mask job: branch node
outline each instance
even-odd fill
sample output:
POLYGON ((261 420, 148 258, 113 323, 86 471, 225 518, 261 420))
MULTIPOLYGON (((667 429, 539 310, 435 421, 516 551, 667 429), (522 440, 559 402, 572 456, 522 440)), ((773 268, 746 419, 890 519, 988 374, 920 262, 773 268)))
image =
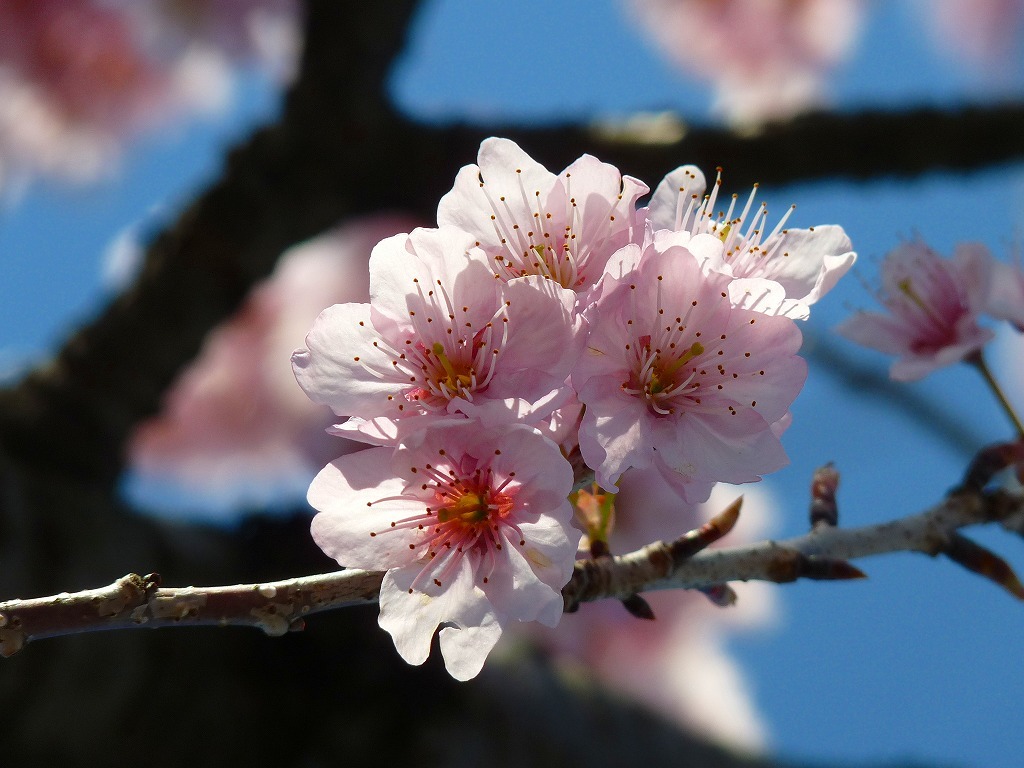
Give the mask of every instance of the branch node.
POLYGON ((810 523, 812 531, 828 527, 835 527, 838 523, 838 509, 836 494, 841 474, 834 468, 833 462, 829 462, 823 466, 816 469, 812 477, 811 490, 810 523))
POLYGON ((637 618, 647 620, 653 620, 656 618, 654 613, 648 602, 638 594, 634 594, 621 600, 622 604, 631 615, 637 618))
POLYGON ((973 572, 978 574, 1002 587, 1017 599, 1024 600, 1024 587, 1011 567, 1004 559, 961 534, 953 532, 950 537, 948 545, 942 552, 952 561, 973 572))
POLYGON ((674 541, 669 546, 669 551, 676 567, 684 561, 720 539, 730 532, 737 522, 744 497, 740 496, 723 511, 699 528, 688 532, 674 541))
POLYGON ((1011 442, 994 444, 981 449, 973 458, 960 485, 948 492, 950 496, 970 492, 981 493, 999 473, 1015 465, 1018 469, 1018 477, 1024 469, 1024 439, 1011 442))
POLYGON ((800 559, 800 576, 814 580, 847 580, 866 579, 867 575, 861 570, 845 560, 841 559, 802 555, 800 559))
POLYGON ((722 583, 699 589, 714 605, 724 608, 730 607, 736 604, 738 596, 734 589, 728 583, 722 583))

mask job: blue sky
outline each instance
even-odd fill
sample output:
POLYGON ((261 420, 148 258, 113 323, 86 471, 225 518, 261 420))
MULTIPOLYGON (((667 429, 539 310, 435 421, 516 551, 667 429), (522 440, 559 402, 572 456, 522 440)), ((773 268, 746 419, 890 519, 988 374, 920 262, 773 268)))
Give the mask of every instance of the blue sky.
MULTIPOLYGON (((850 761, 914 758, 934 764, 1017 768, 1024 746, 1018 715, 1024 672, 1017 655, 1024 632, 1024 607, 992 586, 944 561, 906 554, 863 561, 869 581, 847 584, 796 584, 779 589, 784 619, 778 629, 733 641, 779 751, 790 757, 850 761)), ((705 88, 684 81, 649 49, 611 0, 532 0, 513 3, 447 0, 425 4, 412 45, 393 76, 394 97, 407 111, 427 119, 552 121, 670 108, 702 118, 711 97, 705 88)), ((216 173, 223 149, 276 107, 277 95, 271 85, 254 76, 244 81, 233 111, 222 121, 191 124, 131 146, 119 174, 109 181, 72 191, 37 185, 0 215, 0 371, 46 353, 110 294, 103 281, 102 253, 119 232, 130 225, 156 226, 216 173)), ((955 446, 876 399, 850 391, 813 361, 807 386, 794 408, 794 425, 784 439, 793 463, 769 481, 781 503, 779 537, 804 532, 809 477, 816 466, 833 459, 844 476, 840 492, 841 524, 860 525, 922 509, 938 501, 961 473, 972 449, 1012 434, 973 370, 949 369, 909 386, 967 425, 975 444, 955 446)), ((1002 255, 1021 238, 1024 219, 1024 175, 1019 165, 963 176, 932 174, 911 182, 817 183, 764 191, 774 211, 797 202, 794 225, 843 224, 861 256, 856 273, 815 309, 808 328, 822 344, 848 345, 829 331, 854 308, 871 306, 872 298, 859 281, 873 282, 881 257, 901 239, 917 234, 945 253, 959 240, 981 240, 1002 255)), ((905 3, 876 3, 855 57, 833 78, 835 101, 841 108, 926 102, 946 104, 1022 91, 1019 61, 1011 62, 998 89, 936 51, 905 3)), ((978 536, 1024 571, 1024 543, 992 530, 978 536)), ((854 352, 883 371, 890 361, 873 352, 854 352)))

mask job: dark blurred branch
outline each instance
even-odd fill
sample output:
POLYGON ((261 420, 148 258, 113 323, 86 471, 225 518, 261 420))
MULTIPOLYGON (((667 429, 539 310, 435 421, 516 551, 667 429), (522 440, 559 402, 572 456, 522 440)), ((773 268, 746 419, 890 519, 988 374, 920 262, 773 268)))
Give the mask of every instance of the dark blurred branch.
POLYGON ((135 286, 71 338, 54 361, 32 373, 19 387, 0 393, 0 436, 9 451, 71 473, 109 482, 120 468, 121 446, 135 423, 158 410, 160 397, 181 367, 195 355, 206 332, 234 310, 254 283, 269 274, 280 251, 344 219, 384 208, 405 209, 429 217, 460 166, 474 160, 480 138, 493 134, 511 137, 552 168, 561 168, 586 150, 653 184, 682 162, 727 166, 730 185, 741 187, 755 180, 776 184, 810 179, 905 177, 936 170, 971 170, 1024 157, 1024 105, 805 115, 750 136, 715 127, 691 127, 678 142, 655 144, 610 137, 609 131, 580 125, 448 127, 421 126, 394 112, 381 94, 390 63, 404 44, 405 30, 415 5, 411 0, 358 8, 326 0, 309 2, 308 42, 298 82, 289 94, 280 121, 257 132, 231 153, 222 179, 204 193, 149 248, 145 271, 135 286), (63 432, 59 451, 53 450, 53 435, 63 432))
POLYGON ((922 107, 890 110, 868 109, 856 112, 820 112, 803 115, 786 122, 768 125, 756 134, 740 133, 719 127, 696 125, 686 128, 682 139, 661 145, 610 138, 605 131, 586 126, 558 126, 530 129, 514 126, 488 126, 473 135, 501 135, 520 142, 532 155, 560 169, 585 150, 654 185, 669 171, 682 163, 694 163, 707 170, 722 165, 730 189, 740 189, 755 182, 774 185, 817 180, 872 180, 888 178, 910 178, 936 171, 971 171, 1024 160, 1024 103, 1010 103, 952 108, 922 107))
POLYGON ((158 410, 161 396, 182 366, 195 356, 206 333, 235 310, 255 282, 268 275, 282 250, 331 226, 344 217, 368 213, 389 203, 401 161, 387 150, 402 144, 395 135, 403 125, 383 100, 384 82, 394 57, 402 50, 414 0, 355 6, 330 0, 308 2, 307 42, 297 82, 288 95, 279 122, 258 131, 229 154, 221 179, 199 196, 148 248, 144 269, 135 285, 71 337, 54 360, 31 373, 21 384, 0 394, 0 443, 9 454, 36 466, 110 485, 120 468, 122 446, 135 423, 158 410))

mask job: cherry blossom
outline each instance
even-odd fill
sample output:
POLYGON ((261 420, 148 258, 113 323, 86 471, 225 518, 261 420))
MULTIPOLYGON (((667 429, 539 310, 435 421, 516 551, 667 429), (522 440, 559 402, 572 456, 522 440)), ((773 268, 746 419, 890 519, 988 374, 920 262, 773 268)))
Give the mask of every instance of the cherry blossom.
MULTIPOLYGON (((689 165, 664 180, 649 209, 635 210, 645 185, 586 155, 556 177, 507 140, 487 139, 481 146, 478 165, 465 166, 438 208, 439 229, 416 229, 378 242, 370 257, 370 302, 334 305, 322 312, 292 360, 295 377, 311 399, 350 419, 329 430, 376 446, 332 461, 312 483, 307 499, 320 513, 312 523, 316 543, 344 566, 385 571, 380 620, 406 661, 423 663, 436 630, 447 667, 460 680, 474 676, 502 632, 513 620, 555 625, 580 533, 572 530, 568 495, 583 469, 564 458, 581 456, 605 490, 645 472, 673 494, 674 517, 638 512, 670 539, 717 482, 751 483, 788 462, 779 439, 791 419, 789 408, 804 381, 807 366, 797 355, 802 336, 792 317, 827 291, 855 259, 841 227, 784 230, 785 218, 766 235, 767 211, 750 197, 743 209, 713 214, 721 179, 706 199, 702 174, 689 165), (525 561, 511 547, 527 547, 525 561)), ((580 515, 588 536, 607 544, 604 512, 595 526, 580 515)), ((732 669, 725 660, 718 666, 727 679, 732 669)))
POLYGON ((134 434, 128 448, 130 476, 127 489, 133 500, 143 499, 146 507, 170 510, 179 504, 221 519, 241 505, 291 502, 302 498, 310 480, 327 462, 358 445, 327 434, 324 429, 337 420, 328 408, 312 403, 296 385, 288 359, 319 312, 333 302, 368 298, 367 262, 373 245, 381 238, 408 228, 410 220, 390 214, 354 222, 283 253, 272 276, 255 288, 237 314, 210 333, 199 356, 181 375, 166 395, 161 414, 143 423, 134 434))
POLYGON ((462 681, 475 676, 504 629, 513 621, 537 621, 553 627, 560 618, 563 603, 560 591, 571 575, 580 534, 570 526, 572 512, 566 498, 573 484, 573 471, 555 444, 529 427, 518 423, 490 430, 469 419, 440 419, 409 436, 397 450, 378 446, 344 456, 325 467, 309 487, 308 500, 318 511, 311 528, 314 541, 342 566, 387 571, 380 592, 380 625, 392 635, 398 652, 412 665, 426 660, 434 633, 440 627, 440 648, 450 675, 462 681))
POLYGON ((232 65, 256 61, 284 77, 293 67, 298 49, 298 8, 295 0, 19 0, 0 3, 0 185, 9 190, 41 174, 73 182, 86 182, 106 174, 116 165, 121 145, 138 134, 163 126, 169 118, 218 110, 229 101, 232 65))
POLYGON ((1014 264, 1001 262, 993 260, 991 287, 987 305, 987 312, 998 319, 1009 320, 1019 331, 1024 332, 1024 268, 1019 262, 1014 264))
POLYGON ((682 71, 710 82, 715 87, 714 111, 731 122, 746 124, 784 118, 825 101, 826 75, 848 55, 858 37, 863 6, 862 0, 629 0, 627 5, 657 45, 682 71))
POLYGON ((734 304, 770 314, 780 314, 796 319, 807 319, 810 306, 825 295, 851 267, 856 259, 850 240, 840 226, 821 225, 805 229, 786 229, 785 225, 796 206, 791 207, 769 231, 767 204, 754 205, 758 184, 741 205, 737 194, 731 195, 727 210, 715 212, 721 185, 721 169, 709 194, 705 196, 705 177, 697 166, 685 165, 667 175, 654 191, 648 210, 648 225, 653 230, 685 231, 694 234, 712 234, 724 241, 723 259, 710 261, 705 267, 736 278, 730 286, 730 294, 734 304))
POLYGON ((35 2, 8 2, 0 4, 0 178, 39 169, 77 179, 98 174, 116 136, 152 113, 162 101, 160 94, 168 89, 168 78, 144 53, 130 23, 118 11, 83 0, 39 0, 35 2))
POLYGON ((120 0, 126 12, 133 15, 153 45, 163 51, 178 51, 198 46, 216 52, 228 60, 238 63, 258 63, 274 75, 283 78, 289 77, 295 65, 300 45, 300 5, 298 0, 127 0, 120 0))
POLYGON ((955 58, 957 64, 971 63, 997 79, 1015 70, 1020 61, 1019 54, 1020 37, 1024 27, 1024 2, 1020 0, 916 0, 916 4, 935 38, 939 49, 955 58))
POLYGON ((620 276, 608 272, 602 282, 599 299, 585 313, 591 330, 586 348, 572 374, 572 383, 586 409, 580 430, 580 451, 602 487, 610 490, 628 467, 658 467, 690 503, 704 500, 715 482, 751 483, 788 462, 771 424, 784 418, 806 375, 806 365, 797 355, 802 336, 792 320, 733 307, 727 302, 729 278, 714 272, 703 274, 699 261, 723 247, 720 239, 703 233, 692 238, 686 232, 655 239, 642 250, 637 246, 624 250, 614 268, 622 271, 620 276))
POLYGON ((995 336, 992 331, 979 325, 978 318, 986 309, 989 300, 993 259, 987 248, 980 244, 968 243, 956 246, 952 260, 944 259, 923 242, 913 241, 902 244, 888 254, 882 265, 882 284, 878 299, 887 310, 886 314, 861 311, 843 323, 836 331, 852 341, 899 357, 890 368, 890 377, 898 381, 910 381, 920 379, 938 368, 958 362, 978 351, 995 336))
POLYGON ((467 165, 458 172, 453 189, 440 200, 437 219, 441 225, 455 225, 476 236, 477 244, 491 259, 496 272, 506 279, 529 275, 546 276, 565 288, 584 293, 598 281, 611 254, 643 233, 634 234, 636 199, 650 191, 646 185, 589 155, 584 155, 556 176, 531 158, 517 145, 508 139, 490 138, 481 143, 477 165, 467 165))
POLYGON ((384 240, 374 248, 370 262, 370 304, 343 304, 326 309, 317 320, 306 339, 307 348, 296 351, 292 358, 296 379, 313 401, 329 405, 338 415, 357 415, 366 420, 381 416, 394 420, 456 412, 465 403, 515 398, 532 402, 562 388, 583 340, 579 321, 572 318, 575 295, 553 281, 536 275, 505 281, 497 280, 485 254, 475 244, 477 238, 454 227, 435 229, 419 229, 384 240))

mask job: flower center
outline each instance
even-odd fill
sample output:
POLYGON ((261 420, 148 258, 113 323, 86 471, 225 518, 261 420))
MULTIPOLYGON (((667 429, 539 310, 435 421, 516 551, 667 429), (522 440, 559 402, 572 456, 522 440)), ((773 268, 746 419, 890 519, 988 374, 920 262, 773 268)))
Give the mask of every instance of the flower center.
POLYGON ((470 524, 480 523, 488 519, 491 510, 482 493, 476 492, 467 492, 458 497, 455 501, 440 507, 437 512, 438 522, 445 523, 455 520, 470 524))
POLYGON ((490 540, 487 531, 509 514, 514 506, 513 499, 503 492, 507 482, 497 487, 493 486, 494 478, 490 469, 465 465, 462 472, 455 471, 444 472, 427 464, 420 472, 433 477, 433 494, 435 505, 428 506, 428 512, 436 515, 435 536, 445 539, 455 536, 463 539, 463 544, 471 546, 480 542, 480 537, 490 540))
POLYGON ((444 375, 436 376, 434 382, 438 389, 458 395, 475 384, 476 376, 471 365, 467 365, 461 360, 458 371, 446 352, 442 343, 436 341, 432 346, 431 351, 439 364, 444 375))
POLYGON ((957 335, 957 323, 968 311, 963 295, 963 289, 951 275, 945 271, 937 260, 923 257, 914 259, 912 263, 901 266, 899 273, 894 276, 895 294, 882 298, 882 303, 892 307, 899 306, 898 314, 914 329, 915 340, 912 347, 916 351, 933 349, 953 342, 957 335))
POLYGON ((600 275, 601 265, 588 266, 595 259, 594 252, 606 250, 606 241, 628 225, 633 201, 625 198, 621 184, 616 198, 608 200, 607 214, 600 216, 588 215, 585 223, 582 207, 573 194, 572 173, 567 173, 557 183, 561 188, 549 193, 546 200, 540 189, 528 190, 523 182, 521 169, 517 169, 518 190, 510 201, 505 195, 492 196, 484 179, 479 182, 492 210, 491 221, 503 251, 494 257, 498 269, 506 279, 530 275, 539 275, 553 280, 564 288, 578 291, 589 287, 600 275))
POLYGON ((771 231, 767 231, 768 210, 766 202, 754 209, 754 202, 759 186, 755 184, 741 212, 736 213, 739 196, 733 193, 727 210, 714 211, 721 185, 721 168, 719 168, 716 181, 710 193, 699 202, 695 195, 687 200, 681 194, 677 204, 676 230, 685 230, 694 234, 712 234, 724 243, 724 257, 731 265, 735 277, 771 277, 774 273, 772 259, 782 248, 787 230, 783 228, 796 206, 791 206, 771 231))
POLYGON ((422 568, 410 587, 410 592, 420 588, 428 580, 441 587, 454 572, 463 556, 473 553, 477 557, 482 557, 485 567, 481 574, 481 583, 486 584, 497 561, 495 553, 501 550, 506 543, 518 541, 520 546, 525 545, 524 537, 514 521, 515 491, 507 488, 514 480, 516 472, 509 472, 500 482, 489 467, 468 456, 455 461, 442 449, 437 452, 443 457, 441 466, 429 463, 411 468, 411 472, 426 481, 397 496, 382 498, 370 503, 371 506, 399 500, 426 504, 421 511, 399 519, 392 520, 388 526, 368 533, 372 538, 390 531, 414 529, 423 533, 418 539, 408 544, 409 550, 418 550, 422 568))
MULTIPOLYGON (((409 312, 411 328, 390 338, 379 336, 371 343, 376 356, 365 360, 358 356, 354 358, 375 378, 391 381, 401 389, 401 398, 427 411, 444 410, 450 401, 456 398, 472 401, 475 394, 486 389, 496 372, 502 352, 508 341, 508 309, 512 302, 506 300, 482 326, 471 320, 470 306, 453 303, 438 281, 438 291, 421 292, 420 306, 409 312)), ((387 400, 395 400, 395 393, 387 393, 387 400)), ((406 404, 399 402, 398 409, 403 411, 406 404)))
POLYGON ((660 354, 655 354, 655 361, 651 368, 651 373, 647 387, 648 392, 651 396, 660 394, 676 385, 675 375, 682 366, 696 356, 704 353, 704 347, 696 341, 676 359, 665 358, 660 354))
POLYGON ((622 385, 623 391, 646 401, 653 412, 659 415, 668 415, 675 412, 678 399, 695 391, 700 386, 694 382, 694 372, 684 377, 679 376, 680 370, 693 359, 705 352, 705 347, 696 340, 687 348, 680 350, 675 342, 670 342, 666 348, 652 347, 652 339, 649 334, 639 338, 633 367, 628 381, 622 385))

